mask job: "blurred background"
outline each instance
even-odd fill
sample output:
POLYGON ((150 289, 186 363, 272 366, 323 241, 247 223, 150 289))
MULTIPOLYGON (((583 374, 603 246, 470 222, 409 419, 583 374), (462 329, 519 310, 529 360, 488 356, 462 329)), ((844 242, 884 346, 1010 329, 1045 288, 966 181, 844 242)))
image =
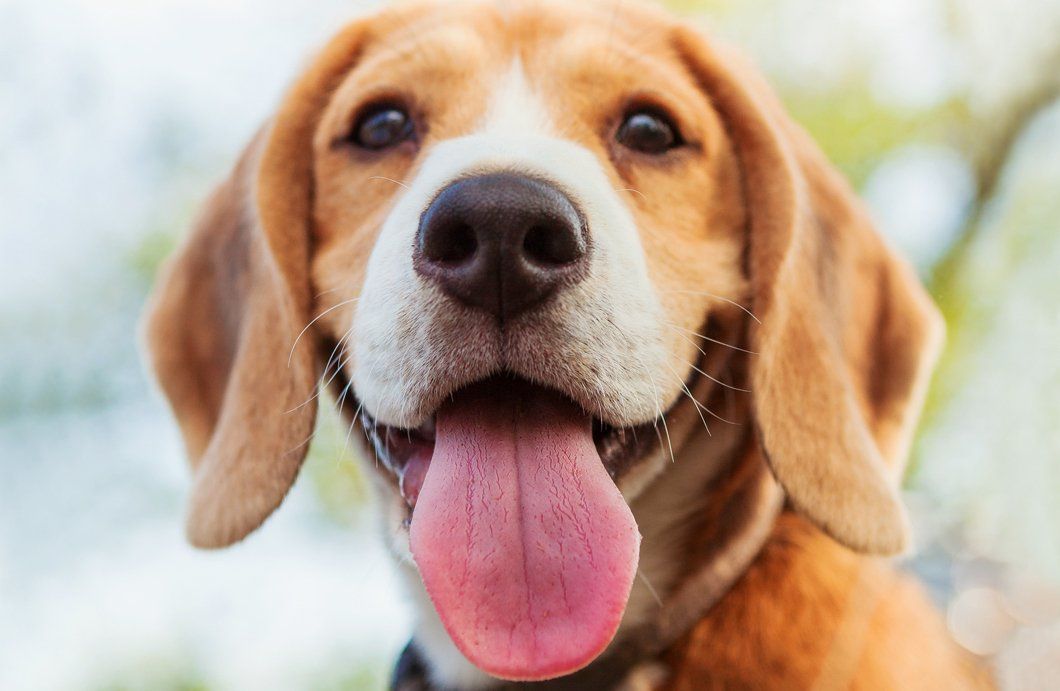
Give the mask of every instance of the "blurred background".
MULTIPOLYGON (((0 0, 0 690, 379 689, 408 632, 409 616, 377 539, 365 487, 334 417, 324 416, 302 478, 282 509, 248 541, 222 553, 195 552, 183 542, 180 519, 188 482, 176 429, 140 365, 134 326, 155 272, 213 183, 219 180, 315 46, 347 19, 379 4, 357 0, 0 0)), ((912 259, 949 319, 949 342, 931 394, 905 488, 918 534, 918 554, 903 564, 925 579, 958 641, 976 653, 994 655, 1006 689, 1054 689, 1060 681, 1060 0, 672 0, 671 8, 747 49, 774 83, 792 111, 860 190, 884 233, 912 259)))

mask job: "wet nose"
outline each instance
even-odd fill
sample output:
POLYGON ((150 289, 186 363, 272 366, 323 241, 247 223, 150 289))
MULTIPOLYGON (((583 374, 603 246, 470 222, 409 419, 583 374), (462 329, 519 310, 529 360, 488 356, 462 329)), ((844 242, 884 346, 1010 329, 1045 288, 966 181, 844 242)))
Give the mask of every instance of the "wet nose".
POLYGON ((436 283, 443 291, 466 305, 491 313, 501 321, 509 319, 540 304, 559 290, 580 280, 586 274, 589 246, 587 234, 579 212, 564 193, 547 182, 514 173, 494 173, 460 179, 444 187, 420 218, 414 261, 417 272, 436 283))

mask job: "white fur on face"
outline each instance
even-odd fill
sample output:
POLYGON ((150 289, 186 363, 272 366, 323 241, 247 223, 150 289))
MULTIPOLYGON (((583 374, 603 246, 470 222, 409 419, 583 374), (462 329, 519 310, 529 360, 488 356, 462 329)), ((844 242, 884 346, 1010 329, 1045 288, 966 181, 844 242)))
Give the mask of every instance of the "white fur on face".
POLYGON ((667 370, 667 353, 661 334, 665 317, 650 283, 634 219, 593 154, 580 145, 553 135, 547 113, 528 85, 518 62, 502 80, 479 132, 439 143, 428 153, 419 172, 387 218, 371 255, 354 322, 353 384, 364 409, 382 424, 413 428, 427 421, 447 395, 462 386, 505 370, 567 393, 591 413, 612 425, 636 425, 656 418, 676 394, 674 381, 656 381, 654 373, 667 370), (567 194, 585 217, 593 248, 587 278, 556 295, 544 308, 521 315, 500 331, 490 316, 459 304, 414 271, 412 252, 421 215, 436 195, 455 179, 491 172, 518 172, 551 182, 567 194))
MULTIPOLYGON (((395 203, 371 254, 353 325, 353 384, 364 409, 382 424, 414 428, 425 422, 454 390, 504 369, 566 393, 595 416, 615 426, 637 425, 658 418, 681 389, 673 377, 657 378, 657 373, 670 371, 663 337, 665 316, 651 284, 634 219, 595 156, 581 145, 555 136, 546 110, 533 92, 517 62, 500 82, 481 128, 474 134, 441 142, 428 153, 419 172, 395 203), (440 191, 459 178, 493 172, 517 172, 550 182, 565 192, 582 213, 593 245, 587 278, 559 293, 540 309, 522 314, 499 331, 492 316, 462 306, 413 270, 413 250, 421 215, 440 191)), ((446 687, 477 689, 489 687, 494 681, 467 661, 449 639, 423 587, 408 550, 407 531, 401 527, 406 511, 401 497, 389 489, 383 497, 389 541, 418 611, 415 640, 429 663, 434 681, 446 687)))

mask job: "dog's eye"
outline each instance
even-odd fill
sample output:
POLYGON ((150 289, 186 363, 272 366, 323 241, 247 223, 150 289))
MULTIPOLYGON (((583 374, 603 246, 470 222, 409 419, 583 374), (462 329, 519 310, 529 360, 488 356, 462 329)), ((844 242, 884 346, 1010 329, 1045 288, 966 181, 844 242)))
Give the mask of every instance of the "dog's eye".
POLYGON ((627 148, 637 151, 650 154, 661 154, 681 144, 680 136, 675 125, 665 116, 656 112, 641 110, 629 114, 618 129, 616 136, 617 141, 627 148))
POLYGON ((412 120, 407 112, 402 108, 390 105, 386 105, 367 109, 359 118, 354 128, 352 138, 355 144, 366 149, 378 150, 394 146, 412 137, 414 130, 412 120))

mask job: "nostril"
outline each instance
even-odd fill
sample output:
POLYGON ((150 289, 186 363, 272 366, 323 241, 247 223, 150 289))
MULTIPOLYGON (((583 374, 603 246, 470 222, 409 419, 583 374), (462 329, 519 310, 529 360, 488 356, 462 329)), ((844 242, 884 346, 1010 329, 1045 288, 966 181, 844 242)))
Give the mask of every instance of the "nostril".
POLYGON ((523 253, 531 261, 537 264, 547 266, 553 266, 569 264, 579 259, 584 252, 577 235, 564 225, 560 227, 555 227, 548 225, 534 225, 528 230, 523 239, 523 253))
POLYGON ((466 262, 474 256, 478 249, 478 240, 474 230, 469 224, 457 222, 451 224, 440 232, 429 235, 423 249, 424 256, 431 261, 446 264, 461 264, 466 262))
POLYGON ((432 200, 420 217, 413 254, 413 267, 417 274, 463 304, 492 314, 502 321, 510 319, 544 302, 559 290, 577 283, 587 274, 592 243, 580 212, 561 190, 547 182, 512 173, 491 173, 461 178, 450 183, 432 200))

